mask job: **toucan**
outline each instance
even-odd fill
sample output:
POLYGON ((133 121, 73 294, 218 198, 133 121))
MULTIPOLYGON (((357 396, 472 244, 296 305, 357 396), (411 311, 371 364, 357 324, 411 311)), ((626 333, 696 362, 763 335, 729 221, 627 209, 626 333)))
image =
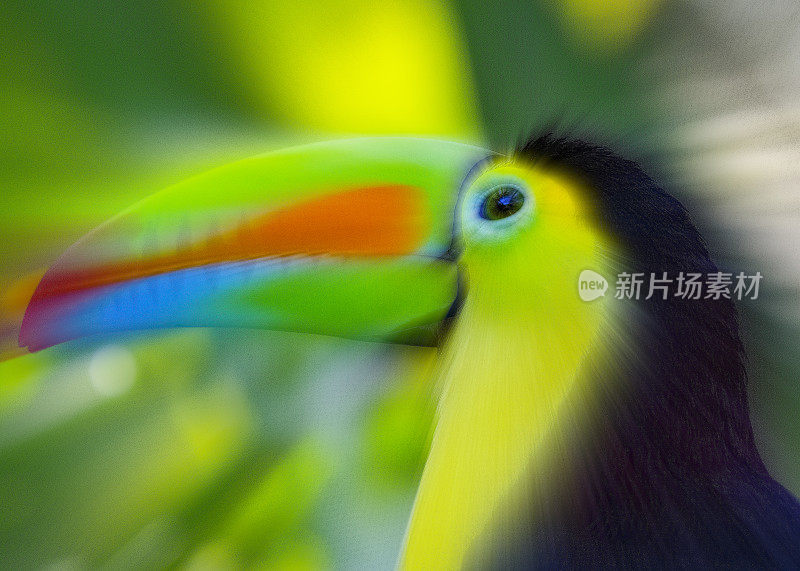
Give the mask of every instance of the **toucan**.
POLYGON ((746 360, 734 302, 728 295, 690 299, 668 294, 632 298, 602 295, 586 302, 578 293, 579 276, 587 269, 610 280, 624 271, 659 275, 719 271, 685 208, 633 162, 589 142, 546 134, 532 137, 508 154, 461 143, 410 137, 353 138, 294 147, 239 161, 196 176, 148 197, 79 240, 44 274, 27 308, 18 341, 32 352, 81 337, 152 328, 235 326, 316 333, 378 342, 437 345, 439 356, 431 386, 438 400, 431 444, 397 563, 402 569, 800 568, 800 503, 770 476, 757 450, 748 413, 746 360))

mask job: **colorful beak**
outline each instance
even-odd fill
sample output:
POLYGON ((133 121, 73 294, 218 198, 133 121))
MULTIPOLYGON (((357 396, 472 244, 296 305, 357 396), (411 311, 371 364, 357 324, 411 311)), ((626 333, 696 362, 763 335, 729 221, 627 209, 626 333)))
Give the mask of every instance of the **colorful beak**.
POLYGON ((445 317, 456 296, 457 271, 448 256, 458 190, 470 168, 488 155, 484 149, 456 143, 412 138, 375 138, 328 142, 289 149, 234 163, 192 178, 149 197, 78 241, 45 273, 27 308, 20 335, 20 345, 34 351, 80 337, 124 331, 170 327, 254 327, 325 334, 359 339, 427 343, 436 325, 445 317))

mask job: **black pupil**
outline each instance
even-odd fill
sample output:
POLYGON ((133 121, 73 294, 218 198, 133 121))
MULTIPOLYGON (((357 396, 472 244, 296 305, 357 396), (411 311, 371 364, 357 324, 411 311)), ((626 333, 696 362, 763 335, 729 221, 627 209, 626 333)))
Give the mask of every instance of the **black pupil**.
POLYGON ((512 186, 503 186, 496 189, 487 196, 481 206, 480 214, 482 218, 489 220, 497 220, 509 217, 521 209, 524 203, 525 198, 520 190, 512 186))

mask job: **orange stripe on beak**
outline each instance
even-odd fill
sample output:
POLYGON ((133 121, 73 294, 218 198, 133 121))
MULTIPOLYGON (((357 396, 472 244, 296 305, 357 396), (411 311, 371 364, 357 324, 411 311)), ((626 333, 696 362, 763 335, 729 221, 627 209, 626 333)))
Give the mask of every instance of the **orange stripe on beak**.
POLYGON ((404 255, 412 252, 419 247, 430 223, 426 218, 421 191, 401 184, 358 188, 313 198, 303 203, 270 212, 250 219, 242 225, 176 251, 150 258, 112 263, 85 269, 56 273, 41 283, 37 296, 58 295, 203 265, 247 260, 270 256, 323 255, 362 257, 404 255))
MULTIPOLYGON (((422 215, 421 194, 411 186, 382 186, 358 189, 321 197, 296 206, 270 213, 256 219, 244 229, 247 235, 241 242, 244 253, 259 257, 264 255, 325 254, 349 256, 382 256, 408 254, 416 248, 427 230, 422 215)), ((228 242, 230 237, 221 236, 220 241, 228 242)))

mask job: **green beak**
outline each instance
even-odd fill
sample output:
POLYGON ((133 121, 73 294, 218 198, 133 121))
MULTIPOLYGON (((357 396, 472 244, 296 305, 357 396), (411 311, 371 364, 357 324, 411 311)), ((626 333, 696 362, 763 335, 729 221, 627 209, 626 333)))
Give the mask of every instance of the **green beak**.
POLYGON ((434 326, 445 317, 456 296, 457 272, 448 255, 458 191, 469 169, 488 155, 484 149, 456 143, 413 138, 371 138, 321 143, 272 153, 234 163, 192 178, 151 196, 80 239, 46 272, 27 308, 20 336, 20 345, 34 351, 84 336, 142 329, 191 326, 253 327, 316 333, 370 340, 426 343, 434 326))

